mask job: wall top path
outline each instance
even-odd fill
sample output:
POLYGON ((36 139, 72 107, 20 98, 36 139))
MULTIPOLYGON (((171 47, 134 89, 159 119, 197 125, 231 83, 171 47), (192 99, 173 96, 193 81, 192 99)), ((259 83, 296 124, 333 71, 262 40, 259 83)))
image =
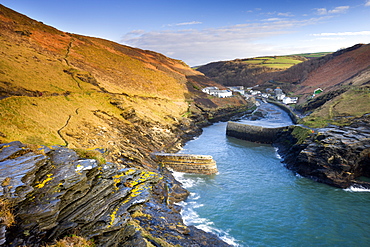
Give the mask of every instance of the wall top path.
POLYGON ((286 129, 290 127, 289 126, 270 128, 268 128, 260 126, 250 125, 233 122, 228 122, 226 132, 227 135, 230 136, 240 139, 241 139, 253 142, 264 143, 269 144, 273 143, 276 139, 277 137, 277 133, 286 129))

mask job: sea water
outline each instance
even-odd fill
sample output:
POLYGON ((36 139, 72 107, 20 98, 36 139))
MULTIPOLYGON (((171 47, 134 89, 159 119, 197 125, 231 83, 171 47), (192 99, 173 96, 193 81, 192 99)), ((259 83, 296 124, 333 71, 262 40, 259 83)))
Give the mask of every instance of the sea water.
MULTIPOLYGON (((186 224, 191 225, 216 234, 231 245, 240 246, 370 246, 370 192, 357 188, 344 190, 332 187, 298 176, 284 166, 276 150, 270 145, 253 143, 226 136, 226 123, 222 122, 205 128, 202 135, 196 139, 188 142, 181 153, 212 155, 217 163, 219 173, 214 175, 200 175, 175 173, 176 178, 192 193, 183 204, 184 208, 182 213, 186 224)), ((282 123, 287 119, 282 112, 282 123)), ((269 117, 262 121, 268 121, 269 117)))

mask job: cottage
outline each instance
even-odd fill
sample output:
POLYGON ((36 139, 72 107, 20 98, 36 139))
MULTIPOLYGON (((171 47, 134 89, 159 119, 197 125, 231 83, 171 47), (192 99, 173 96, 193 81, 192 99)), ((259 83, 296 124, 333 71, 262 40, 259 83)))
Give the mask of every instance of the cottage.
POLYGON ((203 88, 202 91, 203 92, 209 94, 212 92, 210 91, 218 90, 218 87, 205 87, 207 88, 203 88))
POLYGON ((206 93, 210 95, 222 98, 229 97, 233 96, 232 95, 232 91, 228 90, 221 90, 216 87, 207 87, 203 89, 202 88, 202 92, 206 93))
POLYGON ((231 97, 232 95, 232 91, 228 90, 218 90, 217 95, 218 97, 222 98, 231 97))
POLYGON ((274 89, 275 99, 278 100, 282 101, 285 97, 286 96, 280 88, 281 87, 276 87, 278 88, 274 89))
POLYGON ((233 87, 229 87, 227 88, 234 92, 237 92, 243 95, 245 94, 244 87, 245 86, 231 86, 233 87))
POLYGON ((296 104, 298 101, 298 97, 284 97, 282 101, 283 101, 284 104, 296 104))
POLYGON ((256 96, 261 95, 261 91, 255 90, 250 90, 250 94, 253 96, 256 96))

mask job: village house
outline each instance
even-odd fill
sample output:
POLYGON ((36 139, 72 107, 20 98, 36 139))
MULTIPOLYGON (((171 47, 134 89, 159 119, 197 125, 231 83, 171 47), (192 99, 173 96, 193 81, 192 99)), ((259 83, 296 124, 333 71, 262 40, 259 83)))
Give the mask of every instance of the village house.
POLYGON ((284 104, 296 104, 298 101, 298 97, 284 97, 282 101, 283 101, 284 104))
POLYGON ((203 89, 202 88, 202 92, 207 93, 207 94, 221 98, 231 97, 232 95, 232 91, 228 90, 221 90, 217 88, 219 87, 207 87, 203 89))
POLYGON ((281 101, 286 97, 284 96, 286 96, 280 88, 281 87, 276 87, 278 88, 274 89, 275 99, 281 101))
POLYGON ((232 90, 230 91, 241 93, 239 94, 244 95, 245 93, 244 86, 231 86, 233 87, 228 87, 228 89, 232 90))
POLYGON ((209 94, 215 90, 219 90, 219 88, 217 87, 205 87, 207 88, 203 88, 202 91, 203 92, 209 94))
POLYGON ((260 96, 261 95, 261 91, 255 90, 251 90, 249 91, 252 96, 260 96))

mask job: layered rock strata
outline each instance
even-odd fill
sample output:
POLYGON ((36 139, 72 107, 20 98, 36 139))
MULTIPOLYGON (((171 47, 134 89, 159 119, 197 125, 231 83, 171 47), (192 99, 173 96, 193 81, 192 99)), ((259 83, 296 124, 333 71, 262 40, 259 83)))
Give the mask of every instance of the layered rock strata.
POLYGON ((155 153, 154 155, 160 164, 164 166, 169 168, 174 171, 180 172, 209 175, 217 173, 218 171, 216 163, 212 156, 208 155, 202 155, 180 154, 175 154, 155 153))
POLYGON ((8 181, 3 183, 0 192, 0 196, 13 202, 17 223, 7 231, 5 246, 39 246, 69 234, 77 234, 93 240, 99 246, 229 246, 214 235, 184 224, 180 214, 180 208, 173 203, 186 199, 188 194, 166 169, 154 170, 132 168, 112 163, 101 164, 95 159, 88 159, 82 158, 73 150, 61 147, 48 148, 43 146, 33 146, 25 145, 19 142, 14 142, 6 144, 0 144, 0 181, 8 181))
POLYGON ((279 147, 279 151, 283 158, 283 161, 287 167, 301 175, 332 186, 343 188, 347 188, 353 186, 357 187, 370 188, 370 183, 363 180, 362 177, 370 177, 370 116, 368 115, 354 121, 351 125, 342 127, 336 126, 331 126, 315 130, 307 129, 297 126, 292 127, 287 131, 280 133, 275 145, 279 147))

